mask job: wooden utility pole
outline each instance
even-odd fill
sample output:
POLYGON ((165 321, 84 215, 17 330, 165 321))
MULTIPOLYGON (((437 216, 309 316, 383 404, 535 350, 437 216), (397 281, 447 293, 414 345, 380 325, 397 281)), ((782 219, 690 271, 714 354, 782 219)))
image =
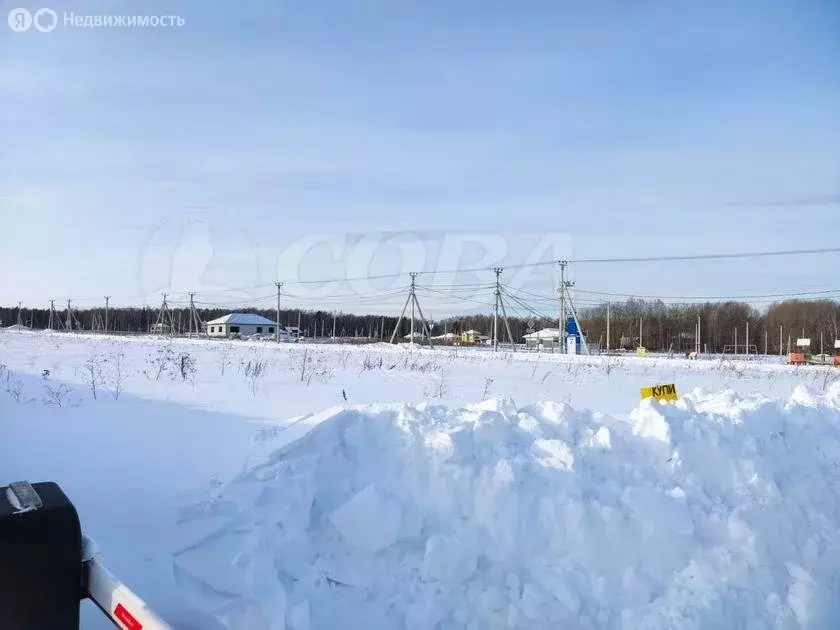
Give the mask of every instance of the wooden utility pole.
POLYGON ((745 347, 745 353, 748 357, 749 355, 749 322, 747 319, 746 324, 746 328, 745 347))
POLYGON ((611 308, 611 301, 607 301, 607 308, 606 331, 606 349, 608 353, 610 350, 610 330, 611 308))
POLYGON ((414 341, 414 320, 415 306, 420 316, 424 332, 427 336, 429 346, 432 347, 431 332, 423 313, 416 295, 416 272, 410 273, 411 281, 408 296, 401 313, 398 319, 391 337, 389 343, 393 343, 399 330, 402 321, 410 302, 412 309, 412 317, 410 329, 410 339, 412 344, 414 341))
POLYGON ((20 331, 22 326, 22 302, 20 301, 18 302, 18 306, 17 321, 18 331, 20 331))
POLYGON ((55 324, 57 320, 55 313, 55 300, 50 298, 50 309, 48 327, 49 330, 53 330, 55 324))
POLYGON ((495 293, 494 313, 493 320, 493 346, 494 352, 498 350, 498 323, 499 301, 499 297, 500 293, 499 288, 499 280, 501 269, 495 267, 494 272, 496 275, 496 280, 494 293, 495 293))
POLYGON ((280 294, 283 283, 279 282, 275 282, 276 290, 276 325, 275 329, 276 333, 275 336, 277 344, 280 342, 280 294))
POLYGON ((697 318, 697 322, 696 341, 695 347, 696 355, 699 357, 701 350, 701 316, 698 312, 697 318))
POLYGON ((412 273, 411 278, 411 313, 410 336, 410 343, 414 343, 414 339, 415 311, 415 300, 413 296, 415 296, 415 280, 416 274, 412 273))
POLYGON ((189 293, 190 299, 190 326, 189 324, 190 338, 192 335, 193 331, 197 334, 201 334, 202 330, 203 324, 195 306, 194 300, 195 292, 189 293))
POLYGON ((514 352, 515 350, 515 345, 509 324, 501 292, 500 277, 503 268, 498 267, 493 269, 496 275, 495 292, 494 318, 493 331, 493 341, 494 351, 498 351, 498 318, 499 310, 501 307, 504 322, 510 343, 514 352))
POLYGON ((639 327, 639 347, 643 347, 643 316, 640 316, 639 327))
POLYGON ((104 330, 107 335, 109 328, 109 306, 110 296, 104 296, 106 304, 105 307, 104 330))
POLYGON ((565 305, 565 272, 568 261, 566 260, 559 261, 560 271, 559 303, 558 318, 558 343, 560 346, 560 352, 565 354, 566 350, 564 341, 565 317, 566 310, 565 305))
POLYGON ((168 319, 169 332, 170 336, 174 332, 175 324, 171 311, 169 308, 167 300, 167 293, 163 293, 161 306, 159 310, 155 326, 155 333, 159 335, 167 324, 166 321, 168 319))

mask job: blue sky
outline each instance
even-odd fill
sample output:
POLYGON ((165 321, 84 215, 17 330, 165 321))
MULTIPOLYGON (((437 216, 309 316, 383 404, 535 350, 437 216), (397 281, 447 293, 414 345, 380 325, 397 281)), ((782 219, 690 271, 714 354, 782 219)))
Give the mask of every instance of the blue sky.
MULTIPOLYGON (((160 291, 195 291, 231 300, 270 295, 274 280, 287 281, 288 303, 352 305, 342 294, 360 294, 355 311, 378 305, 374 294, 404 285, 405 279, 358 282, 317 291, 293 281, 492 264, 512 265, 558 252, 573 258, 840 247, 840 4, 831 0, 667 2, 425 1, 249 2, 245 4, 184 2, 66 2, 51 8, 78 15, 180 15, 186 22, 182 28, 83 29, 60 26, 51 33, 0 31, 0 303, 45 304, 49 298, 94 298, 108 293, 124 303, 157 302, 160 291)), ((571 272, 579 287, 608 292, 665 295, 731 295, 836 288, 839 255, 660 265, 576 266, 571 272)), ((426 283, 489 284, 492 274, 426 277, 426 283)), ((549 294, 552 270, 544 268, 516 283, 549 294)), ((431 307, 444 314, 447 299, 431 307)))

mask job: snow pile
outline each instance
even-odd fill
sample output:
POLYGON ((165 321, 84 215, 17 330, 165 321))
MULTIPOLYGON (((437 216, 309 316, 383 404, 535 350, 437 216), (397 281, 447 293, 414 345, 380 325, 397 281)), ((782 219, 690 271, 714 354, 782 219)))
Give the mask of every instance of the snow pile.
POLYGON ((788 403, 697 391, 670 405, 644 400, 627 421, 548 402, 517 408, 511 400, 491 401, 463 409, 400 405, 332 411, 305 434, 248 467, 237 479, 182 512, 182 527, 199 540, 175 554, 175 577, 189 595, 230 629, 406 628, 410 630, 510 628, 831 628, 840 616, 840 386, 819 397, 799 389, 788 403))

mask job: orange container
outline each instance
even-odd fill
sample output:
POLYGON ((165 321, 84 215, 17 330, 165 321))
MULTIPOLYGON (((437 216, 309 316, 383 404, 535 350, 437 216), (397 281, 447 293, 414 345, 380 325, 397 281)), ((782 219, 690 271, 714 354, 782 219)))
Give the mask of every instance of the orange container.
POLYGON ((836 355, 834 358, 834 366, 836 367, 840 367, 840 355, 836 355))

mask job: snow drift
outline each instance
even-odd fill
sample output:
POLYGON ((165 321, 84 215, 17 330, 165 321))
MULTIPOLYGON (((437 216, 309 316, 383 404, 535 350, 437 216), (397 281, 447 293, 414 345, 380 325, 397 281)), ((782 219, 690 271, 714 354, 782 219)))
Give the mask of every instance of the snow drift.
POLYGON ((195 539, 174 556, 175 576, 188 595, 230 629, 407 628, 411 630, 513 628, 817 628, 833 626, 840 615, 840 389, 818 396, 800 388, 786 404, 760 397, 742 398, 729 391, 711 395, 698 390, 673 405, 644 400, 627 421, 550 402, 518 407, 510 400, 495 400, 460 409, 423 405, 384 406, 332 411, 305 421, 310 425, 291 441, 281 431, 276 451, 249 464, 238 478, 182 510, 182 528, 195 539))

